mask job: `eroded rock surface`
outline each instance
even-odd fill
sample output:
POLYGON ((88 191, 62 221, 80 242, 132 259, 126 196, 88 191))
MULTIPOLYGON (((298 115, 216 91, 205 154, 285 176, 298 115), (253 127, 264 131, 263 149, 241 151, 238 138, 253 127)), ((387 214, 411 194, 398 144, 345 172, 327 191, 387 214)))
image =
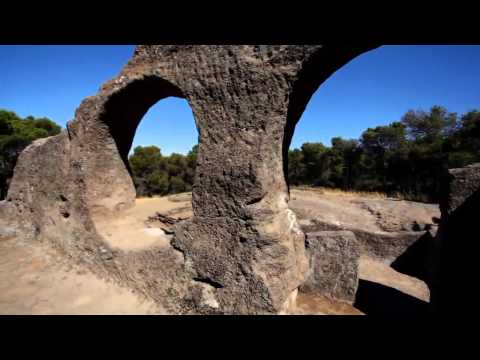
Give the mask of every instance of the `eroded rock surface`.
POLYGON ((159 302, 171 312, 274 313, 281 311, 305 278, 308 268, 303 235, 288 204, 288 190, 285 182, 286 156, 295 126, 311 96, 322 82, 344 64, 372 47, 304 45, 258 46, 198 46, 154 45, 137 47, 133 56, 118 76, 104 84, 96 95, 84 99, 75 113, 75 117, 61 134, 34 142, 20 154, 7 197, 7 210, 2 210, 22 238, 47 241, 103 276, 127 283, 159 302), (194 217, 178 225, 172 247, 154 247, 132 252, 113 249, 96 230, 102 219, 118 217, 134 204, 135 190, 128 171, 127 158, 138 123, 152 105, 169 96, 186 98, 192 109, 199 133, 199 148, 192 202, 194 217), (212 285, 206 302, 201 300, 205 283, 212 285))
POLYGON ((456 314, 457 310, 465 306, 465 298, 461 295, 470 290, 472 285, 478 281, 478 255, 479 251, 478 220, 480 212, 480 164, 474 164, 463 168, 449 170, 449 175, 444 180, 440 206, 442 213, 441 220, 437 235, 432 243, 431 249, 427 260, 430 271, 427 281, 431 292, 431 311, 446 314, 456 314))
POLYGON ((480 163, 476 163, 463 168, 449 169, 449 176, 445 178, 443 184, 444 190, 441 197, 440 208, 444 217, 445 218, 453 212, 480 188, 480 163))
POLYGON ((306 281, 300 288, 300 292, 310 293, 314 293, 328 297, 332 299, 353 303, 358 285, 358 271, 360 255, 359 245, 352 231, 321 231, 307 234, 307 250, 310 260, 310 270, 309 275, 306 281))
POLYGON ((428 228, 433 232, 436 225, 432 223, 432 218, 441 215, 436 204, 425 204, 408 201, 401 201, 394 199, 372 198, 356 195, 345 196, 322 193, 313 189, 293 189, 291 193, 292 199, 289 205, 296 213, 302 228, 306 232, 329 231, 352 231, 360 244, 362 254, 390 263, 403 253, 423 236, 428 228), (414 231, 415 227, 419 231, 414 231))

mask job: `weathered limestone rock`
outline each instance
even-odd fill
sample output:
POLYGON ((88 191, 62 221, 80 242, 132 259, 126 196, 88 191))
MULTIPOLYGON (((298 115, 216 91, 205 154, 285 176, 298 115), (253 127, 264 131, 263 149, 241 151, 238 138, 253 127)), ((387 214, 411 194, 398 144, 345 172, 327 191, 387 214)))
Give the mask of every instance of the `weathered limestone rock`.
POLYGON ((431 248, 427 266, 430 270, 427 281, 431 294, 431 311, 446 314, 456 314, 463 309, 470 309, 469 304, 476 297, 470 294, 473 284, 478 283, 478 260, 479 248, 478 221, 480 210, 480 164, 474 164, 463 168, 449 170, 449 175, 444 181, 440 204, 442 215, 438 231, 431 248))
POLYGON ((12 224, 8 221, 10 217, 9 211, 10 209, 5 201, 0 201, 0 240, 4 239, 8 239, 15 236, 16 234, 16 229, 14 228, 14 224, 12 224))
POLYGON ((440 207, 443 217, 446 217, 456 210, 469 197, 476 191, 477 191, 480 185, 480 163, 472 164, 463 168, 450 169, 448 177, 444 179, 443 187, 443 191, 440 202, 440 207))
POLYGON ((137 47, 132 58, 117 77, 104 84, 96 95, 85 98, 62 134, 34 142, 19 157, 7 198, 9 218, 26 238, 48 241, 72 257, 89 265, 94 271, 135 287, 174 312, 259 313, 276 313, 283 310, 297 288, 304 280, 308 267, 304 244, 304 237, 288 204, 289 195, 285 175, 288 148, 297 122, 310 98, 320 84, 342 65, 373 47, 304 45, 258 46, 196 46, 157 45, 137 47), (194 215, 192 219, 179 224, 170 251, 152 249, 140 254, 130 255, 108 247, 96 230, 96 220, 111 216, 121 216, 122 211, 134 204, 135 190, 129 172, 127 159, 136 129, 143 116, 154 103, 169 96, 185 98, 191 106, 199 133, 199 148, 192 202, 194 215))
POLYGON ((336 225, 328 222, 313 219, 307 224, 302 224, 302 230, 307 233, 311 232, 328 231, 349 231, 353 232, 359 244, 361 253, 385 262, 390 263, 394 261, 399 256, 424 235, 424 232, 405 231, 397 232, 373 231, 369 231, 353 227, 336 225))
POLYGON ((358 270, 360 254, 359 245, 353 232, 349 231, 318 231, 320 232, 307 233, 307 250, 310 260, 310 270, 309 275, 306 281, 300 288, 300 292, 319 294, 337 300, 353 303, 358 285, 358 270))

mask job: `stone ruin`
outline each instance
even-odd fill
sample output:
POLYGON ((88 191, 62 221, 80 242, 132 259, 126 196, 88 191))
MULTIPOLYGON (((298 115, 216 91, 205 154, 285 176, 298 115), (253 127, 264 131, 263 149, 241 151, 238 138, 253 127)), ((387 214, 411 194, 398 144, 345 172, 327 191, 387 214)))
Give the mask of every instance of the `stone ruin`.
MULTIPOLYGON (((0 216, 6 223, 2 231, 15 233, 25 240, 47 241, 73 259, 82 263, 101 276, 131 287, 163 305, 168 311, 178 314, 264 314, 290 312, 295 304, 295 297, 299 287, 314 289, 326 281, 312 275, 311 260, 317 256, 307 254, 304 234, 288 205, 289 191, 286 181, 287 154, 296 124, 314 92, 334 72, 351 59, 377 46, 288 45, 276 46, 191 46, 156 45, 136 47, 134 55, 117 77, 104 84, 96 95, 84 99, 66 128, 60 135, 36 141, 23 151, 18 161, 6 200, 0 204, 0 216), (127 159, 137 126, 148 109, 158 101, 169 96, 185 98, 192 109, 199 135, 198 157, 192 199, 193 217, 175 225, 174 237, 169 248, 155 248, 129 253, 111 248, 103 241, 95 226, 97 220, 117 216, 134 204, 136 194, 127 159)), ((346 253, 355 265, 356 250, 346 251, 321 235, 317 235, 315 248, 337 248, 336 259, 346 253)), ((351 280, 344 288, 349 301, 357 280, 355 270, 347 259, 348 266, 342 268, 351 280)), ((349 233, 337 235, 347 245, 353 241, 349 233)))
POLYGON ((442 197, 440 201, 441 220, 437 235, 429 244, 426 253, 426 282, 430 289, 431 297, 430 302, 432 311, 452 314, 462 310, 468 311, 468 304, 474 300, 475 296, 469 293, 473 290, 478 277, 479 234, 477 224, 480 213, 480 163, 457 169, 450 169, 448 174, 443 180, 442 197))

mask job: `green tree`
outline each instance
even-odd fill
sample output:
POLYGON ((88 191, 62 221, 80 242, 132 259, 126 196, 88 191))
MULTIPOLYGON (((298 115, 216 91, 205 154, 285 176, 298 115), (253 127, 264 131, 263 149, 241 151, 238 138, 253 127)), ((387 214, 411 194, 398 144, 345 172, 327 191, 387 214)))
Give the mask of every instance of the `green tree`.
POLYGON ((305 175, 306 167, 304 162, 303 153, 300 149, 295 149, 293 150, 289 150, 288 155, 288 172, 289 184, 296 186, 298 186, 305 183, 305 175))
POLYGON ((13 171, 18 157, 23 150, 33 141, 37 139, 60 134, 61 127, 48 118, 35 118, 32 116, 22 119, 15 112, 0 109, 0 199, 5 198, 10 180, 13 175, 13 171))
MULTIPOLYGON (((143 146, 138 146, 134 149, 134 153, 129 158, 129 163, 134 183, 135 184, 138 196, 151 196, 155 194, 163 194, 164 190, 162 186, 162 180, 161 171, 165 172, 165 161, 162 156, 160 148, 153 146, 141 147, 143 146)), ((168 183, 166 187, 168 190, 168 183)))
POLYGON ((303 158, 303 162, 305 167, 305 180, 310 183, 315 184, 322 180, 322 176, 327 167, 325 156, 327 149, 322 143, 304 143, 301 148, 303 158))
POLYGON ((391 176, 392 164, 398 164, 398 160, 399 154, 406 151, 408 143, 407 139, 406 126, 400 122, 394 122, 388 125, 369 128, 361 135, 361 145, 365 154, 368 159, 364 162, 365 166, 364 171, 368 172, 367 180, 363 183, 367 190, 385 190, 391 187, 391 176))
POLYGON ((406 137, 406 126, 399 122, 394 122, 386 126, 379 126, 375 128, 368 128, 361 136, 361 142, 363 147, 367 150, 380 153, 384 153, 388 151, 393 151, 405 145, 407 140, 406 137))
POLYGON ((346 189, 381 191, 393 194, 401 192, 406 199, 425 201, 437 201, 440 188, 439 180, 445 175, 448 168, 464 166, 474 162, 480 162, 480 112, 476 110, 469 111, 459 118, 456 113, 448 112, 444 107, 434 106, 427 112, 420 110, 407 112, 401 119, 388 125, 369 128, 363 132, 359 140, 346 140, 339 137, 332 138, 331 147, 326 147, 319 143, 305 143, 300 150, 296 149, 289 151, 289 165, 288 174, 290 183, 330 186, 346 189))
POLYGON ((170 190, 169 192, 173 194, 175 193, 179 193, 184 192, 190 190, 190 188, 184 181, 181 177, 177 176, 174 176, 170 178, 170 190))
POLYGON ((6 119, 6 117, 2 117, 4 118, 0 118, 0 136, 12 135, 10 134, 12 134, 14 130, 12 124, 11 126, 11 122, 6 119))
MULTIPOLYGON (((295 185, 305 184, 338 187, 344 189, 382 191, 393 194, 402 193, 407 199, 425 201, 438 201, 439 181, 448 168, 463 166, 480 160, 480 113, 477 109, 470 111, 459 118, 456 113, 451 113, 441 106, 434 106, 427 112, 422 110, 414 111, 410 110, 399 121, 365 130, 359 139, 332 138, 330 148, 320 143, 304 143, 300 148, 288 151, 288 179, 290 184, 295 185)), ((187 155, 173 154, 169 156, 161 156, 160 149, 153 147, 136 151, 130 159, 137 191, 152 194, 160 194, 180 192, 190 190, 194 180, 198 149, 197 144, 187 155)), ((0 131, 7 133, 11 130, 0 122, 0 131)))
POLYGON ((353 139, 346 140, 340 137, 334 137, 331 141, 332 145, 330 150, 328 153, 329 162, 328 163, 331 169, 329 183, 337 187, 344 189, 352 189, 354 185, 355 177, 358 171, 358 167, 357 164, 361 153, 358 148, 358 141, 353 139))
POLYGON ((480 161, 480 111, 472 110, 463 115, 456 130, 448 140, 448 143, 446 149, 449 153, 449 167, 459 167, 464 166, 470 163, 480 161))
POLYGON ((169 181, 168 176, 166 172, 159 169, 155 169, 152 173, 148 175, 147 180, 148 188, 148 192, 150 196, 154 194, 165 195, 169 192, 169 181))
POLYGON ((172 153, 167 159, 167 171, 170 177, 174 177, 177 176, 181 178, 185 175, 185 173, 187 166, 187 162, 185 157, 181 154, 176 153, 172 153))
POLYGON ((164 167, 164 160, 162 156, 160 148, 153 146, 149 146, 143 147, 138 145, 134 150, 133 156, 130 156, 129 161, 131 169, 134 175, 138 177, 144 177, 149 175, 155 171, 156 169, 164 167))
POLYGON ((144 196, 163 195, 177 193, 191 190, 194 180, 198 149, 198 145, 195 145, 187 155, 173 153, 169 156, 162 156, 160 148, 154 146, 140 147, 136 147, 133 154, 129 158, 129 162, 134 182, 137 192, 137 196, 144 196))
POLYGON ((421 110, 416 111, 410 110, 402 117, 402 123, 404 123, 407 128, 409 137, 415 141, 424 141, 430 143, 437 141, 442 137, 449 136, 455 129, 457 122, 457 113, 449 113, 443 106, 432 106, 429 113, 421 110))
POLYGON ((194 145, 187 155, 186 158, 187 168, 185 174, 184 180, 190 187, 192 186, 194 182, 196 165, 197 161, 198 149, 198 145, 194 145))

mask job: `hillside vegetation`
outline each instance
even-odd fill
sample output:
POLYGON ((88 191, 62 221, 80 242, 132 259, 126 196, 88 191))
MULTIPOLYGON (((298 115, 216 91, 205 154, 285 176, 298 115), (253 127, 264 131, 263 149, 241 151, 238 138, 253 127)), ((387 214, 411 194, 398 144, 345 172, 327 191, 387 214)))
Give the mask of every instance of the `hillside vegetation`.
POLYGON ((145 147, 139 146, 134 149, 134 153, 129 158, 129 163, 137 192, 137 196, 165 195, 191 191, 193 185, 197 155, 198 145, 195 145, 189 153, 185 155, 174 153, 169 156, 162 156, 160 148, 153 146, 149 146, 145 147))
POLYGON ((5 198, 9 182, 13 174, 13 170, 19 155, 23 150, 27 146, 33 141, 37 139, 59 134, 62 128, 51 120, 45 117, 37 118, 30 116, 23 118, 19 117, 16 113, 0 109, 0 200, 5 198))
POLYGON ((461 115, 449 112, 441 106, 434 106, 428 111, 409 111, 399 120, 388 125, 366 129, 359 139, 344 139, 340 137, 332 138, 330 148, 320 143, 304 143, 300 149, 290 150, 288 154, 288 177, 290 185, 311 185, 359 191, 375 191, 412 200, 430 202, 437 202, 441 179, 449 168, 461 167, 471 163, 480 161, 480 111, 473 110, 461 115))
MULTIPOLYGON (((291 186, 316 186, 349 191, 376 192, 411 200, 437 203, 441 180, 447 170, 480 161, 480 111, 473 110, 461 115, 450 112, 442 106, 434 106, 428 112, 421 110, 410 110, 399 120, 388 125, 369 128, 357 139, 332 138, 330 147, 319 142, 305 143, 298 149, 288 150, 288 181, 291 186)), ((194 179, 198 144, 186 155, 174 153, 169 156, 163 156, 158 146, 137 146, 128 161, 138 196, 165 195, 191 191, 194 179)), ((21 118, 12 111, 0 110, 0 200, 5 197, 17 158, 23 149, 34 140, 58 134, 62 128, 50 119, 29 117, 21 118)))

